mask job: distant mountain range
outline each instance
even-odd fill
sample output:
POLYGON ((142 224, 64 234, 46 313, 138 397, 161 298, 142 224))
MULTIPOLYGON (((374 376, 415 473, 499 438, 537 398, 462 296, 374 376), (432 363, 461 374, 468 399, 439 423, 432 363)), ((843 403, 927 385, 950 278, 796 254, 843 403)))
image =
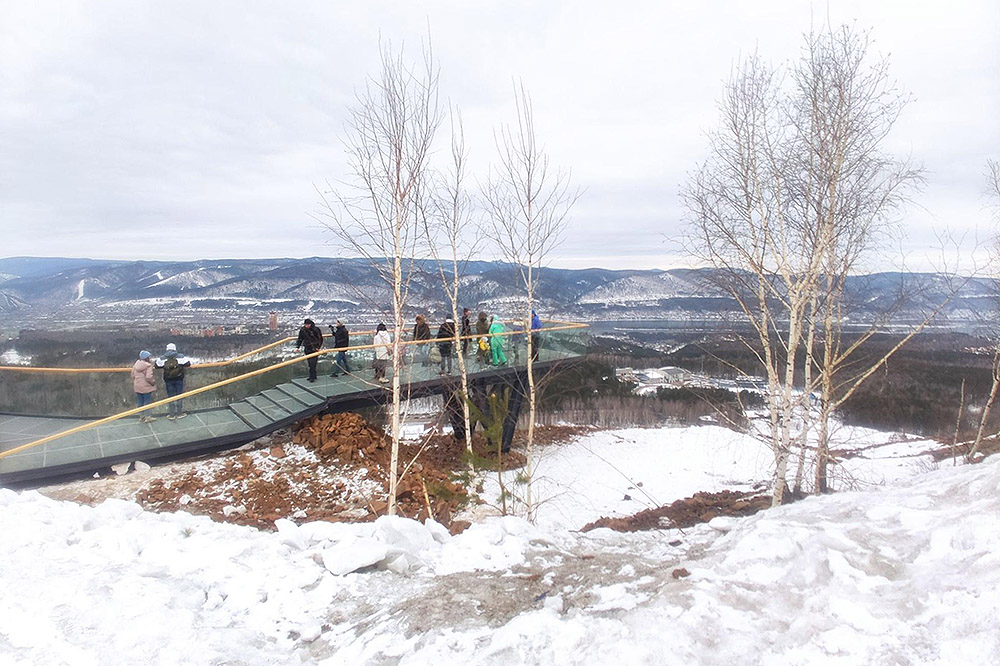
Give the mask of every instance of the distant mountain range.
MULTIPOLYGON (((258 320, 261 312, 313 312, 354 315, 388 310, 390 291, 377 272, 366 260, 321 258, 289 259, 169 261, 108 261, 87 259, 14 257, 0 260, 0 313, 18 322, 100 319, 231 318, 242 312, 258 320)), ((554 316, 591 320, 610 319, 712 319, 736 312, 735 303, 713 284, 709 269, 643 270, 544 269, 537 294, 539 311, 554 316)), ((900 293, 920 294, 920 303, 913 302, 896 313, 899 318, 916 317, 928 303, 942 302, 949 290, 947 279, 935 274, 881 273, 854 277, 849 282, 854 317, 864 318, 898 300, 900 293)), ((469 262, 461 282, 462 303, 474 310, 507 313, 514 311, 521 295, 513 268, 500 262, 469 262)), ((973 320, 981 313, 997 309, 994 299, 997 288, 990 279, 969 279, 946 307, 943 315, 952 320, 973 320)), ((421 261, 410 285, 409 303, 415 312, 442 313, 447 309, 436 264, 421 261)))

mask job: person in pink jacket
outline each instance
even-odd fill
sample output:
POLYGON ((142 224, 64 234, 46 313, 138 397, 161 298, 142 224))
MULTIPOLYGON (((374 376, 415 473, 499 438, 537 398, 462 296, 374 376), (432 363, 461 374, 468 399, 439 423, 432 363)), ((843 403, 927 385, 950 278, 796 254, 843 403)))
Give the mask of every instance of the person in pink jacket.
MULTIPOLYGON (((134 390, 136 394, 138 408, 151 403, 156 389, 153 366, 150 360, 151 355, 149 351, 142 350, 131 371, 134 390)), ((150 423, 156 418, 144 412, 138 419, 145 423, 150 423)))

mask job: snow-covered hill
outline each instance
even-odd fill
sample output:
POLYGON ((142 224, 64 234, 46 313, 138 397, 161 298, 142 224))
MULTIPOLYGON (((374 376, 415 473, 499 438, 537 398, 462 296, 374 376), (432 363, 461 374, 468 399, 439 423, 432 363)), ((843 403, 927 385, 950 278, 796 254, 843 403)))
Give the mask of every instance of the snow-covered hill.
MULTIPOLYGON (((717 519, 694 528, 623 534, 601 529, 583 533, 570 530, 599 514, 632 512, 647 502, 664 502, 697 488, 741 486, 767 471, 768 455, 753 441, 717 428, 599 431, 543 455, 539 475, 551 479, 537 526, 512 517, 484 519, 456 537, 437 526, 392 517, 361 525, 280 521, 275 534, 179 514, 157 516, 127 501, 110 500, 94 508, 47 499, 35 492, 0 491, 0 662, 17 665, 66 664, 554 664, 994 664, 1000 656, 1000 566, 1000 462, 937 469, 919 452, 927 443, 906 441, 848 460, 852 478, 867 479, 865 489, 809 499, 743 519, 717 519)), ((881 436, 858 431, 859 449, 881 436)))
MULTIPOLYGON (((33 316, 65 311, 70 315, 104 306, 129 310, 129 302, 161 303, 146 311, 149 316, 174 316, 179 307, 227 310, 226 298, 276 303, 278 309, 299 309, 308 301, 343 313, 384 310, 390 301, 388 287, 376 268, 363 260, 327 258, 242 260, 206 260, 190 262, 137 261, 133 262, 30 258, 0 259, 0 267, 17 276, 2 283, 8 311, 34 306, 33 316)), ((710 319, 735 310, 735 303, 719 286, 711 271, 704 269, 648 270, 542 269, 536 294, 538 309, 550 315, 589 319, 710 319)), ((939 275, 886 273, 851 277, 848 286, 851 314, 864 316, 872 311, 892 311, 902 319, 920 316, 928 304, 942 303, 952 284, 939 275), (901 293, 914 299, 905 307, 898 309, 901 293)), ((501 262, 471 262, 466 268, 461 291, 463 304, 474 310, 500 311, 499 305, 517 303, 524 295, 517 272, 501 262)), ((437 265, 429 261, 418 262, 408 288, 410 307, 428 312, 443 310, 447 301, 441 286, 437 265)), ((988 279, 970 279, 943 310, 948 317, 968 319, 971 314, 996 307, 991 299, 997 287, 988 279)))

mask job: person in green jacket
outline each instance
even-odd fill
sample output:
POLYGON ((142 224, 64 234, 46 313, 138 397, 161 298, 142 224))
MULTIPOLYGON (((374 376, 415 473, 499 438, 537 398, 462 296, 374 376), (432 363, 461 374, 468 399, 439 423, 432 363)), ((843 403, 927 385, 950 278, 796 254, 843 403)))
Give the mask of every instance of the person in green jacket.
POLYGON ((496 334, 503 333, 505 329, 501 321, 495 318, 489 329, 490 336, 491 360, 492 365, 497 366, 504 365, 508 362, 504 352, 504 337, 496 334))

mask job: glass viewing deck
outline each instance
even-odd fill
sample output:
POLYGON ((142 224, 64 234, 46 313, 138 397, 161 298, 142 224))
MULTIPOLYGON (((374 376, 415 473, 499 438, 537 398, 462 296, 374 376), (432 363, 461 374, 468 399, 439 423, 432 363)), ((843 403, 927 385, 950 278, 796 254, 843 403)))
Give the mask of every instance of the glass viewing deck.
MULTIPOLYGON (((284 339, 229 361, 198 365, 188 371, 183 398, 186 418, 167 420, 168 400, 160 400, 142 413, 135 409, 128 368, 69 369, 61 368, 0 367, 0 486, 19 486, 106 469, 120 462, 142 460, 148 462, 238 446, 322 411, 342 411, 385 402, 392 385, 375 382, 372 364, 371 332, 352 335, 348 356, 352 373, 331 377, 335 349, 321 351, 318 381, 307 382, 307 364, 301 353, 290 358, 291 339, 284 339), (138 418, 148 413, 157 419, 147 424, 138 418)), ((406 343, 407 360, 400 377, 402 397, 414 397, 456 390, 459 370, 456 358, 450 374, 442 374, 440 365, 420 362, 437 340, 424 344, 406 343)), ((541 333, 542 341, 535 364, 541 373, 583 356, 586 346, 582 324, 548 323, 541 333)), ((503 382, 525 371, 527 342, 522 331, 505 334, 504 342, 508 363, 497 367, 480 361, 475 351, 476 341, 471 339, 465 356, 469 378, 503 382)), ((163 398, 162 379, 157 375, 158 391, 154 398, 163 398)))

